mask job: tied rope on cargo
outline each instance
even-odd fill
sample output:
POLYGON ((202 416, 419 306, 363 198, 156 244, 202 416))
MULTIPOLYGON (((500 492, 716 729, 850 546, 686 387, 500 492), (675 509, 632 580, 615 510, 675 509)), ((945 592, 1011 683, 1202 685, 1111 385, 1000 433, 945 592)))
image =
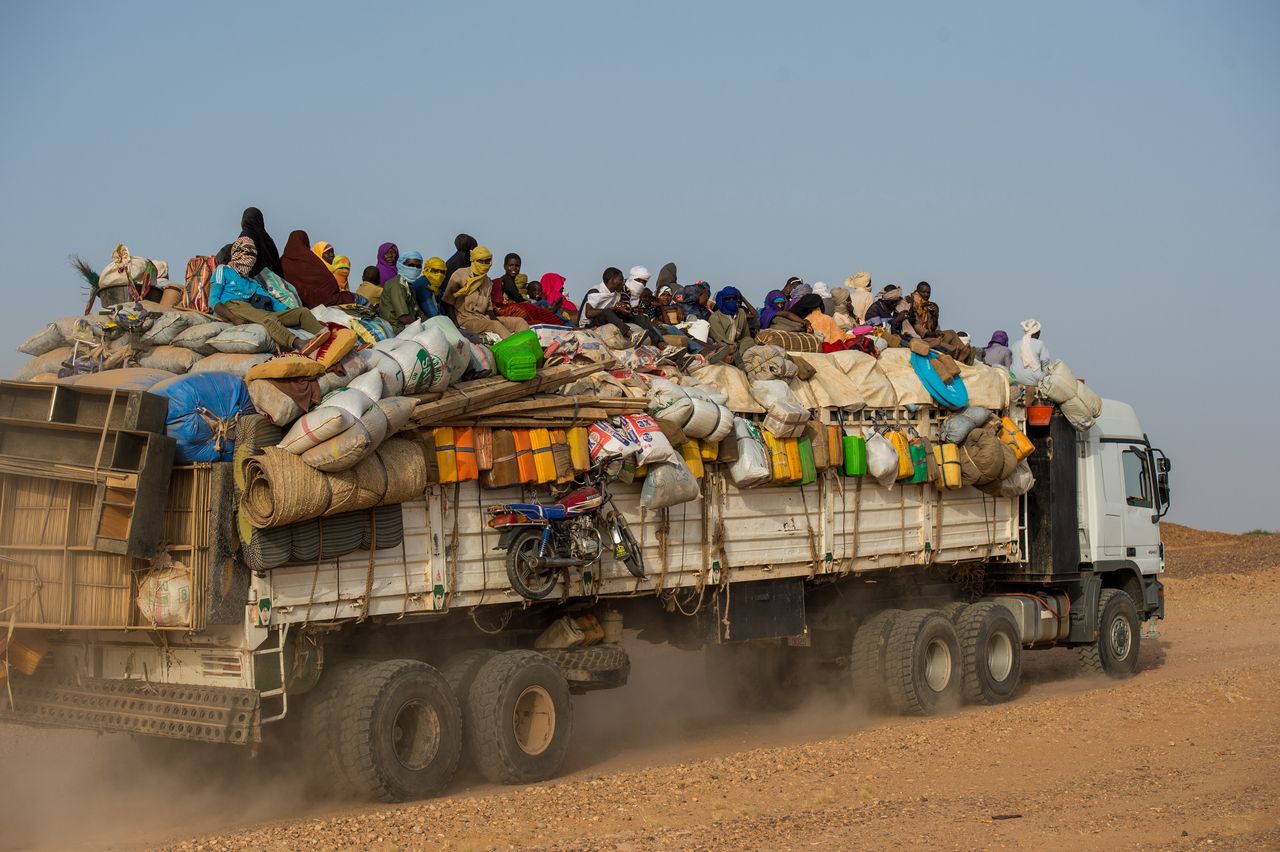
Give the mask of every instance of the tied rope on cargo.
POLYGON ((224 443, 234 442, 236 438, 236 431, 239 421, 240 415, 238 411, 229 419, 220 418, 210 410, 202 406, 196 408, 195 412, 205 423, 210 430, 212 441, 212 447, 215 452, 221 453, 224 443))

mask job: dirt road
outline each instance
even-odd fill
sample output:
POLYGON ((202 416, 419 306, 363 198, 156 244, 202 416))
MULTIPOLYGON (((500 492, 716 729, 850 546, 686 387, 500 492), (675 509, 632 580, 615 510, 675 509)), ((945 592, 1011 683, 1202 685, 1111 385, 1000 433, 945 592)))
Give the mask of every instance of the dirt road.
POLYGON ((179 775, 147 765, 130 744, 116 739, 4 730, 0 751, 0 847, 237 849, 364 848, 558 849, 939 847, 1280 848, 1280 538, 1219 536, 1176 529, 1169 531, 1168 617, 1159 640, 1144 642, 1142 674, 1124 683, 1076 677, 1071 651, 1028 653, 1022 689, 1012 704, 932 719, 854 718, 846 706, 816 702, 788 716, 729 718, 708 709, 699 655, 639 646, 632 682, 625 689, 575 700, 575 744, 563 779, 526 788, 498 788, 460 777, 446 798, 407 806, 327 806, 306 802, 297 779, 271 768, 179 775))

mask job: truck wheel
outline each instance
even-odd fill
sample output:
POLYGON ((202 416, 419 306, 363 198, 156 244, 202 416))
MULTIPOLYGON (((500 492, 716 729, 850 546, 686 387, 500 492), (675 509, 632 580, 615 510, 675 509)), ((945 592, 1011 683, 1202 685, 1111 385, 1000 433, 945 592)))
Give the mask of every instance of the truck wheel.
POLYGON ((559 667, 544 655, 533 651, 502 652, 480 668, 472 685, 466 709, 466 725, 468 729, 471 758, 484 777, 494 783, 515 784, 536 782, 553 777, 560 769, 567 750, 572 724, 572 709, 568 684, 559 667))
POLYGON ((962 601, 955 601, 942 606, 939 611, 954 624, 958 624, 960 617, 969 604, 962 601))
POLYGON ((513 590, 522 597, 531 600, 542 600, 552 593, 559 578, 559 569, 538 568, 533 565, 533 560, 538 559, 542 533, 540 529, 524 530, 514 537, 507 548, 506 565, 508 578, 513 590))
POLYGON ((865 709, 876 711, 884 709, 887 705, 885 656, 890 634, 896 621, 902 614, 901 610, 887 609, 876 612, 860 624, 854 635, 851 652, 850 673, 853 694, 865 709))
POLYGON ((338 757, 357 795, 389 802, 419 800, 439 793, 451 780, 459 762, 462 738, 461 712, 449 684, 435 668, 416 660, 395 660, 376 663, 349 672, 338 684, 344 688, 336 698, 334 722, 338 757))
POLYGON ((885 653, 885 683, 890 705, 900 713, 914 715, 932 715, 957 703, 961 693, 961 655, 956 630, 943 614, 936 610, 921 609, 905 612, 895 620, 885 653))
POLYGON ((1140 623, 1136 605, 1130 595, 1120 589, 1102 589, 1098 604, 1098 636, 1094 643, 1078 648, 1082 668, 1087 672, 1102 673, 1114 678, 1124 678, 1130 676, 1136 671, 1140 647, 1140 623))
POLYGON ((968 606, 960 616, 956 627, 962 656, 962 689, 966 700, 971 704, 990 705, 1006 702, 1011 698, 1020 678, 1021 646, 1019 629, 1011 612, 998 602, 985 601, 968 606))
POLYGON ((471 732, 465 717, 465 710, 475 678, 481 668, 500 652, 492 649, 472 649, 455 655, 448 660, 440 670, 442 675, 448 683, 463 713, 463 755, 469 754, 471 749, 471 732))
POLYGON ((348 691, 347 679, 352 670, 348 667, 326 667, 317 684, 302 700, 301 717, 302 754, 307 777, 309 792, 321 798, 346 798, 352 795, 353 789, 338 754, 339 729, 336 723, 338 698, 348 691))

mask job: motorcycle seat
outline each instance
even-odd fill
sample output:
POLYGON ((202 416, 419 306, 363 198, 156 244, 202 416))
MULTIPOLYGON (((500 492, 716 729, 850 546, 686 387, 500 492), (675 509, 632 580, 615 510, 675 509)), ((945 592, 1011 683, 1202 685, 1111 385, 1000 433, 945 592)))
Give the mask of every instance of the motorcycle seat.
POLYGON ((541 518, 547 520, 561 520, 567 517, 568 513, 565 507, 559 503, 547 504, 524 504, 515 503, 507 505, 510 510, 531 517, 541 518))
POLYGON ((571 516, 584 514, 599 507, 603 501, 603 496, 596 488, 582 487, 570 491, 559 502, 548 504, 509 504, 508 509, 531 517, 535 517, 550 521, 561 520, 571 516))

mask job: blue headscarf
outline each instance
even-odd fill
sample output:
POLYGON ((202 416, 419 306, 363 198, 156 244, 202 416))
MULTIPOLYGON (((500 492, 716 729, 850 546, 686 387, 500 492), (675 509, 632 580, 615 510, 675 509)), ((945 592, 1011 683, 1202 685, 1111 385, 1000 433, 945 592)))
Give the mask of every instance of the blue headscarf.
POLYGON ((716 295, 715 300, 717 310, 730 316, 736 315, 739 309, 741 301, 741 295, 739 290, 732 286, 726 286, 719 291, 716 295))
POLYGON ((396 261, 396 273, 407 283, 411 285, 421 277, 422 273, 422 255, 416 251, 410 251, 402 254, 396 261), (406 260, 415 259, 419 261, 418 267, 407 266, 406 260))

